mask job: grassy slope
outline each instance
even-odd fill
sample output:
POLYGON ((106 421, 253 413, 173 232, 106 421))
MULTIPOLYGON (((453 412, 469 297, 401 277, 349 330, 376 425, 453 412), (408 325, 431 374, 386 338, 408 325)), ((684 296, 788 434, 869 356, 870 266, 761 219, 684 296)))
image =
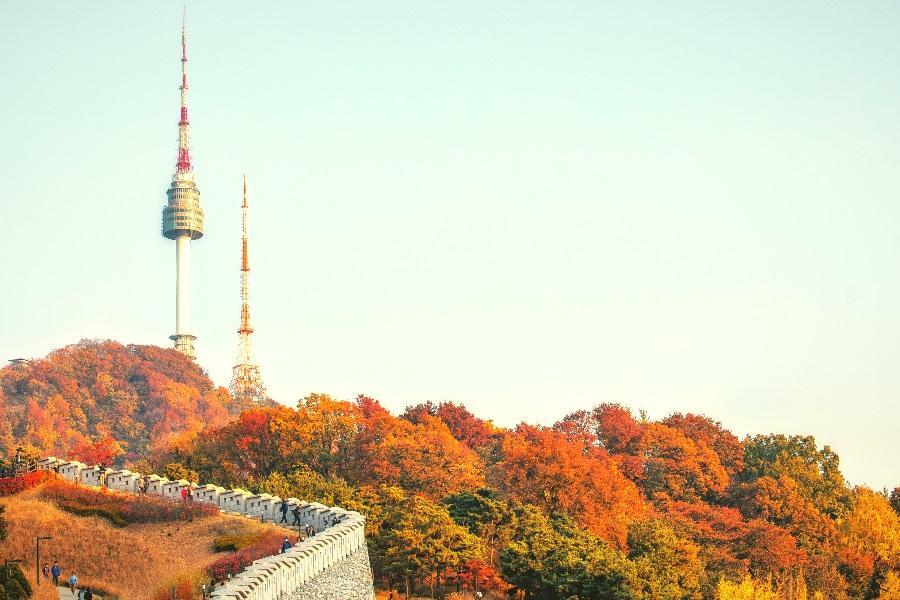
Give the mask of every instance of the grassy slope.
MULTIPOLYGON (((54 536, 52 541, 42 543, 41 562, 58 560, 64 571, 64 580, 74 568, 83 584, 95 586, 129 600, 149 600, 158 589, 180 573, 195 572, 224 554, 213 552, 213 539, 220 535, 251 533, 272 528, 245 518, 223 515, 179 523, 136 525, 118 529, 99 517, 78 517, 59 510, 50 502, 39 498, 35 489, 0 501, 5 506, 9 529, 8 539, 0 543, 0 557, 24 558, 23 567, 33 584, 35 565, 34 538, 37 534, 54 536)), ((54 600, 50 585, 43 584, 34 600, 54 600)))

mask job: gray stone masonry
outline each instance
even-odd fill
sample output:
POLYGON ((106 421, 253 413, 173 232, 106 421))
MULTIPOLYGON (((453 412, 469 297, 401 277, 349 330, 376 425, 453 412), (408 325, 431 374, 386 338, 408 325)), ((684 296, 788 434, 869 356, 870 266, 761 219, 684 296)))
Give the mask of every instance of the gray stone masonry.
POLYGON ((373 580, 367 549, 365 545, 350 556, 313 580, 304 584, 288 597, 288 600, 375 600, 373 580))

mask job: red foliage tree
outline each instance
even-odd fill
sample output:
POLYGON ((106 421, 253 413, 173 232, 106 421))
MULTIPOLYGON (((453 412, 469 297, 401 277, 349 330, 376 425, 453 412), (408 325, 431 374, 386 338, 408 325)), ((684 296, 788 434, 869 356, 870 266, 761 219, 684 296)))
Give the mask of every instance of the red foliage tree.
POLYGON ((447 426, 453 437, 473 449, 481 449, 489 447, 496 441, 496 429, 490 421, 479 419, 464 406, 450 402, 442 402, 436 405, 430 401, 419 405, 408 407, 402 417, 414 423, 421 423, 426 416, 435 417, 441 420, 447 426))
POLYGON ((740 576, 748 570, 758 576, 780 573, 784 569, 805 564, 807 559, 806 553, 797 547, 796 540, 786 531, 761 519, 745 520, 737 509, 716 506, 704 503, 671 502, 664 506, 668 517, 679 525, 679 529, 700 546, 709 571, 723 576, 740 576))

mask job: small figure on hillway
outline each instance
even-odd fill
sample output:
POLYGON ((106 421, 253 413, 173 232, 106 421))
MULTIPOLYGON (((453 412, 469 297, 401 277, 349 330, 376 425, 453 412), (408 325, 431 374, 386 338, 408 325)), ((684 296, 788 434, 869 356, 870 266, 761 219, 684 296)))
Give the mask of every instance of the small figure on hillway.
POLYGON ((53 579, 54 586, 59 586, 59 578, 61 574, 61 568, 56 560, 53 566, 50 571, 53 579))
POLYGON ((285 500, 280 504, 281 519, 280 523, 287 523, 287 515, 289 511, 289 503, 285 500))
POLYGON ((300 526, 301 524, 300 519, 301 511, 299 506, 295 506, 292 512, 294 518, 292 526, 300 526))
POLYGON ((72 571, 70 578, 68 580, 68 586, 72 593, 72 597, 76 597, 76 591, 78 580, 75 571, 72 571))
POLYGON ((291 548, 292 548, 292 545, 288 537, 285 537, 283 542, 281 546, 281 553, 284 553, 291 548))

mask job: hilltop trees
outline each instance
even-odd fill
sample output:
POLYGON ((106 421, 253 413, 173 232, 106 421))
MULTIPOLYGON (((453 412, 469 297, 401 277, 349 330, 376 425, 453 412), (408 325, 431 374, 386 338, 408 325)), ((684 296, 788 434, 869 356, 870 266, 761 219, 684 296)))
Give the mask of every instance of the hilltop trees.
POLYGON ((124 346, 115 342, 86 340, 49 353, 45 358, 0 368, 0 452, 10 454, 19 445, 36 453, 78 458, 92 462, 105 462, 123 458, 141 458, 153 450, 188 445, 202 428, 220 426, 244 407, 234 402, 223 389, 217 389, 194 362, 173 350, 137 345, 124 346))
POLYGON ((192 362, 172 350, 86 341, 51 353, 44 359, 0 369, 0 455, 21 444, 28 453, 51 453, 104 464, 139 461, 139 469, 343 506, 364 513, 374 573, 383 582, 438 591, 456 587, 480 588, 550 599, 593 598, 805 598, 890 598, 900 593, 900 488, 882 493, 846 485, 836 453, 808 436, 756 435, 740 440, 717 421, 701 415, 677 413, 656 421, 618 404, 605 404, 572 413, 551 427, 522 424, 512 429, 501 428, 450 402, 417 404, 396 417, 374 399, 363 395, 350 402, 312 393, 295 405, 239 406, 192 362))
POLYGON ((519 501, 534 504, 549 512, 564 512, 573 516, 580 524, 620 547, 624 547, 629 523, 645 514, 647 508, 637 488, 620 473, 616 465, 604 449, 586 445, 554 429, 534 427, 523 424, 504 436, 498 451, 499 460, 490 468, 490 480, 499 489, 519 501))
POLYGON ((839 467, 839 457, 827 445, 818 450, 815 439, 811 436, 756 435, 745 440, 745 466, 738 479, 743 482, 752 482, 764 477, 775 479, 784 476, 796 482, 796 491, 803 498, 810 501, 816 509, 832 518, 842 517, 850 507, 850 493, 839 467))
POLYGON ((722 449, 726 460, 733 470, 741 464, 732 435, 710 420, 692 415, 674 415, 662 423, 637 421, 624 406, 603 403, 590 412, 580 411, 570 415, 555 425, 555 429, 565 432, 571 437, 579 437, 606 450, 626 476, 638 485, 649 499, 657 503, 673 500, 693 501, 717 497, 724 492, 729 482, 729 475, 719 456, 710 444, 722 449))

